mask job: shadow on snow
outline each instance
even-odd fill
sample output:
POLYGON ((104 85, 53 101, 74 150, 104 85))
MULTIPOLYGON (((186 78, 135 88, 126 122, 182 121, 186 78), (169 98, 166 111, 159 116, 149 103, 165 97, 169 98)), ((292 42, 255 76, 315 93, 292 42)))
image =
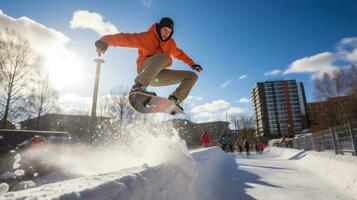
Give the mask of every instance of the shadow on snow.
POLYGON ((198 176, 195 183, 196 194, 198 200, 217 200, 221 199, 223 200, 228 199, 251 200, 255 199, 247 193, 247 189, 254 187, 248 184, 252 184, 261 185, 269 187, 281 187, 274 185, 270 184, 261 180, 261 177, 255 174, 239 169, 238 168, 239 163, 236 163, 236 154, 225 154, 225 156, 218 156, 214 161, 196 162, 199 175, 198 176))

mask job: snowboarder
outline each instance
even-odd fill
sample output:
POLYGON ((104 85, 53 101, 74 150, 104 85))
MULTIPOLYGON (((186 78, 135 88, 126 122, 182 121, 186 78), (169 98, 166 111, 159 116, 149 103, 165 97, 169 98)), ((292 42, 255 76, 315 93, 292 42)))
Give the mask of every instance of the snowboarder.
POLYGON ((180 104, 188 95, 198 78, 197 73, 189 71, 165 69, 172 64, 171 56, 182 61, 189 66, 196 72, 200 72, 204 69, 178 48, 172 36, 174 32, 174 23, 172 19, 164 16, 159 22, 152 25, 147 31, 139 33, 119 33, 112 35, 105 35, 94 43, 99 56, 105 52, 109 46, 118 46, 138 49, 137 68, 137 76, 135 79, 135 83, 132 87, 130 93, 137 92, 155 94, 146 90, 146 86, 163 86, 172 85, 180 83, 178 87, 168 98, 173 101, 179 108, 183 110, 180 104))

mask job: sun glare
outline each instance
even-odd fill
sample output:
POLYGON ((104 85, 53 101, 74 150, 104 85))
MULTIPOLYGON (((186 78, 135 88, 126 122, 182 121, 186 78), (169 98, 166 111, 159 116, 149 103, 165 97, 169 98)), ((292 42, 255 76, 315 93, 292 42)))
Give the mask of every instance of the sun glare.
POLYGON ((81 61, 75 56, 73 52, 67 52, 61 51, 62 55, 57 53, 49 55, 46 56, 46 66, 48 67, 49 77, 54 87, 58 90, 62 90, 68 88, 72 88, 79 84, 83 79, 83 65, 81 61))

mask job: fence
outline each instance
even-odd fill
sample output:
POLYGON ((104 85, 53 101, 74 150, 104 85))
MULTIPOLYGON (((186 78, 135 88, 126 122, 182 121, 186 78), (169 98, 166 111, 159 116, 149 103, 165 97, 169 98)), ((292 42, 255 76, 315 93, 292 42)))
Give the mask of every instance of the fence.
POLYGON ((337 154, 351 154, 355 156, 357 155, 357 122, 348 122, 345 124, 340 126, 332 127, 328 129, 312 134, 311 133, 298 135, 293 139, 293 148, 300 149, 308 150, 325 151, 333 151, 337 154))

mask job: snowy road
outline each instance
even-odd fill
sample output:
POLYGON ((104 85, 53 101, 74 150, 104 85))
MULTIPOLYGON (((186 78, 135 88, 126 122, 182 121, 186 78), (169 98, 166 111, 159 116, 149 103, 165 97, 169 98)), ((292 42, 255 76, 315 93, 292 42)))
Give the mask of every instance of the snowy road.
POLYGON ((235 154, 227 154, 224 159, 214 161, 210 164, 206 162, 204 156, 198 159, 199 176, 196 184, 197 196, 199 200, 203 199, 210 200, 238 199, 242 200, 261 199, 280 199, 291 200, 312 199, 335 200, 339 199, 348 200, 353 199, 340 189, 336 187, 312 172, 297 164, 295 159, 300 155, 287 159, 274 156, 269 153, 265 155, 255 155, 248 159, 245 157, 235 154))

